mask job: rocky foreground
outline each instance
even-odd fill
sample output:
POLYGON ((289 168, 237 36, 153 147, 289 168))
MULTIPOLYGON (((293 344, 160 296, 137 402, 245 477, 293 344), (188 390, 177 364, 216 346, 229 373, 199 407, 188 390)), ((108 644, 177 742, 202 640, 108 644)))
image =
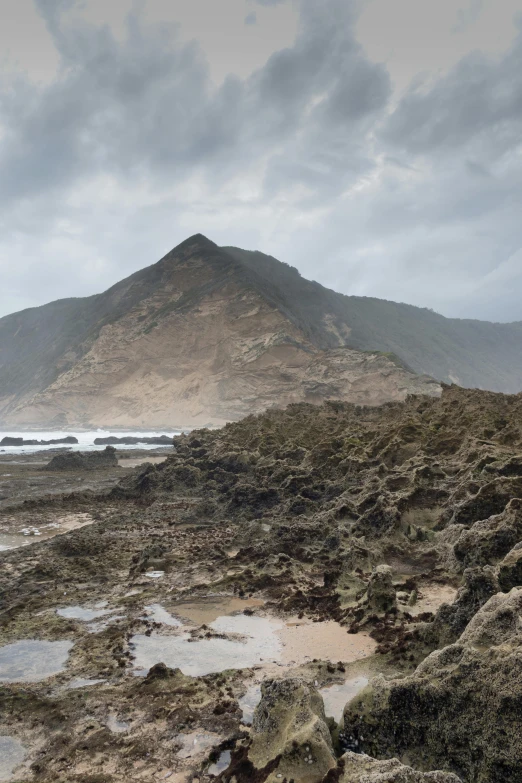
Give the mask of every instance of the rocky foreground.
MULTIPOLYGON (((445 387, 441 398, 412 397, 374 409, 332 402, 319 407, 302 404, 248 418, 217 431, 200 430, 176 439, 175 452, 164 463, 139 468, 105 493, 69 493, 40 500, 42 513, 90 513, 93 523, 47 541, 0 554, 0 736, 25 748, 14 780, 103 782, 157 780, 234 783, 418 783, 498 783, 522 781, 522 397, 445 387), (46 648, 63 658, 40 679, 27 670, 34 642, 63 646, 46 648), (357 680, 359 686, 337 716, 327 697, 357 680), (239 650, 231 665, 214 666, 218 658, 239 650), (10 654, 20 644, 16 673, 10 654)), ((8 510, 11 517, 28 513, 23 505, 8 510)))

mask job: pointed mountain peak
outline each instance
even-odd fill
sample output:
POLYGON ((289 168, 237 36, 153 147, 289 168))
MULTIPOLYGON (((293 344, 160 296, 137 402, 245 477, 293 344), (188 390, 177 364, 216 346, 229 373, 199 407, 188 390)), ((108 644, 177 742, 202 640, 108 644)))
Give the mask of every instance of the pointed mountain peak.
POLYGON ((200 249, 208 248, 214 250, 218 249, 218 245, 217 245, 201 233, 196 233, 185 240, 173 249, 171 252, 174 253, 185 250, 193 246, 197 246, 200 249))

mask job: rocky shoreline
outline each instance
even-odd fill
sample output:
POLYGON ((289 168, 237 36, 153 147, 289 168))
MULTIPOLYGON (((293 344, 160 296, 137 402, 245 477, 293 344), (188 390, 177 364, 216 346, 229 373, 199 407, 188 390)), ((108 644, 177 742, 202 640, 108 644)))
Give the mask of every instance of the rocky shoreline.
POLYGON ((17 478, 19 491, 0 505, 0 526, 21 529, 30 517, 51 524, 71 515, 84 521, 76 529, 0 554, 0 736, 23 747, 24 758, 16 768, 16 781, 145 781, 249 783, 318 783, 383 782, 490 783, 522 780, 522 750, 520 742, 522 555, 522 397, 445 387, 441 399, 417 397, 371 409, 342 403, 293 405, 211 431, 202 429, 175 439, 175 451, 165 461, 131 468, 49 474, 50 485, 32 486, 39 467, 29 461, 17 478), (31 658, 32 642, 51 644, 62 656, 54 673, 40 680, 31 658), (330 696, 337 691, 349 703, 335 715, 330 696), (11 651, 23 643, 14 675, 11 651))

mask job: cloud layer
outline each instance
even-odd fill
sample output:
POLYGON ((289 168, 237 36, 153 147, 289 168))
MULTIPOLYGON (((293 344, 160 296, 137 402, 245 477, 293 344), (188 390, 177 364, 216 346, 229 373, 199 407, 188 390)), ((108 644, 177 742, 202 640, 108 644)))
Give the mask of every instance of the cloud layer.
MULTIPOLYGON (((33 72, 6 70, 0 76, 0 269, 4 283, 0 292, 0 314, 60 297, 94 293, 153 261, 192 232, 201 231, 220 243, 261 249, 299 267, 303 274, 344 292, 378 296, 432 307, 448 315, 522 321, 522 232, 520 217, 522 182, 522 28, 501 53, 466 52, 450 67, 418 75, 412 62, 410 84, 401 92, 395 87, 386 62, 372 61, 357 36, 361 4, 351 0, 298 0, 299 28, 287 47, 274 50, 264 65, 245 76, 232 73, 216 84, 208 55, 197 39, 187 40, 180 25, 147 21, 147 1, 130 6, 122 29, 82 18, 74 0, 34 0, 58 56, 56 76, 40 81, 33 72)), ((247 36, 261 13, 278 15, 285 0, 237 0, 247 36)), ((455 28, 448 36, 480 20, 487 1, 455 8, 455 28)))

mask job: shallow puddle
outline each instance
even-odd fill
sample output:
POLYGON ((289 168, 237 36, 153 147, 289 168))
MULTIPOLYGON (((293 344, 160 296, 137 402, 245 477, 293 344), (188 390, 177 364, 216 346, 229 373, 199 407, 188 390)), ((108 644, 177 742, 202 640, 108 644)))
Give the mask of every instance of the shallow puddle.
POLYGON ((105 683, 108 681, 105 679, 93 679, 77 678, 72 680, 68 683, 66 687, 70 690, 75 689, 79 689, 96 685, 105 683))
MULTIPOLYGON (((227 638, 194 639, 187 633, 167 636, 155 633, 149 635, 135 635, 131 640, 138 675, 143 677, 154 664, 162 662, 172 668, 180 668, 183 673, 190 676, 201 676, 230 669, 240 669, 262 666, 267 669, 275 664, 280 667, 303 664, 314 659, 351 662, 367 657, 374 652, 377 643, 365 633, 348 634, 346 629, 333 621, 315 623, 305 620, 297 620, 285 623, 274 618, 237 614, 219 617, 208 624, 211 629, 227 638)), ((202 611, 211 611, 207 605, 202 611)), ((176 605, 177 614, 180 606, 176 605)))
POLYGON ((144 676, 154 664, 161 662, 172 668, 180 668, 185 675, 194 676, 201 676, 230 669, 242 669, 279 660, 281 653, 281 644, 276 634, 281 623, 264 618, 237 615, 219 618, 210 624, 210 628, 219 634, 238 635, 239 639, 214 638, 192 641, 188 633, 179 636, 137 635, 131 639, 135 660, 136 674, 144 676))
POLYGON ((165 456, 155 456, 147 457, 147 456, 136 458, 128 458, 130 459, 120 458, 118 461, 119 466, 125 468, 134 468, 143 465, 147 463, 154 464, 160 464, 166 461, 169 455, 165 454, 165 456))
POLYGON ((196 625, 209 624, 223 616, 242 612, 247 608, 258 608, 263 606, 265 602, 261 599, 257 598, 251 598, 243 599, 232 596, 216 596, 178 603, 172 608, 178 616, 187 620, 196 625))
POLYGON ((247 726, 252 724, 254 712, 261 699, 261 687, 258 683, 249 687, 245 695, 238 700, 238 704, 242 710, 242 723, 247 726))
POLYGON ((108 719, 106 724, 109 729, 112 733, 124 733, 128 731, 130 727, 130 723, 124 721, 118 720, 115 716, 111 715, 108 719))
POLYGON ((145 573, 145 576, 151 579, 158 579, 163 577, 165 572, 163 571, 152 571, 145 573))
POLYGON ((93 621, 111 614, 117 610, 97 609, 91 609, 79 606, 71 606, 73 607, 68 607, 57 609, 56 612, 59 616, 63 618, 77 620, 85 622, 91 622, 93 621))
POLYGON ((147 618, 159 623, 172 627, 181 627, 182 623, 180 620, 174 617, 160 604, 153 604, 145 607, 145 610, 147 614, 147 618))
POLYGON ((6 736, 0 736, 0 783, 6 783, 14 779, 13 774, 15 770, 25 759, 27 754, 23 745, 13 738, 6 736))
POLYGON ((348 634, 346 628, 333 621, 315 623, 310 621, 301 621, 287 622, 279 633, 284 649, 283 660, 287 663, 303 663, 309 660, 317 659, 348 663, 372 655, 378 644, 365 633, 348 634))
POLYGON ((39 682, 63 671, 67 662, 69 653, 73 645, 71 641, 60 641, 56 642, 33 640, 23 640, 0 648, 0 682, 39 682))
POLYGON ((351 679, 341 684, 335 684, 319 690, 324 703, 326 717, 332 717, 338 724, 342 717, 345 705, 367 686, 368 679, 362 676, 351 679))
POLYGON ((67 515, 59 518, 54 522, 45 524, 38 527, 30 526, 23 528, 19 528, 19 524, 13 519, 10 524, 3 526, 3 532, 0 532, 0 552, 22 547, 38 541, 47 540, 53 538, 58 535, 80 528, 86 525, 90 524, 94 521, 90 515, 85 513, 67 515))
POLYGON ((181 734, 176 737, 176 741, 181 743, 182 746, 176 755, 181 759, 191 758, 199 754, 208 750, 217 745, 222 741, 222 737, 216 734, 197 732, 193 732, 189 734, 181 734))
POLYGON ((449 585, 432 584, 422 585, 419 587, 420 596, 413 606, 404 606, 405 611, 414 616, 427 612, 435 613, 444 603, 451 605, 455 600, 457 595, 457 589, 449 585))
POLYGON ((223 751, 220 755, 217 761, 208 768, 208 774, 215 776, 218 776, 222 772, 223 772, 230 766, 231 758, 231 751, 223 751))
POLYGON ((0 552, 6 551, 28 545, 28 544, 32 543, 32 540, 22 535, 10 534, 0 534, 0 552))

